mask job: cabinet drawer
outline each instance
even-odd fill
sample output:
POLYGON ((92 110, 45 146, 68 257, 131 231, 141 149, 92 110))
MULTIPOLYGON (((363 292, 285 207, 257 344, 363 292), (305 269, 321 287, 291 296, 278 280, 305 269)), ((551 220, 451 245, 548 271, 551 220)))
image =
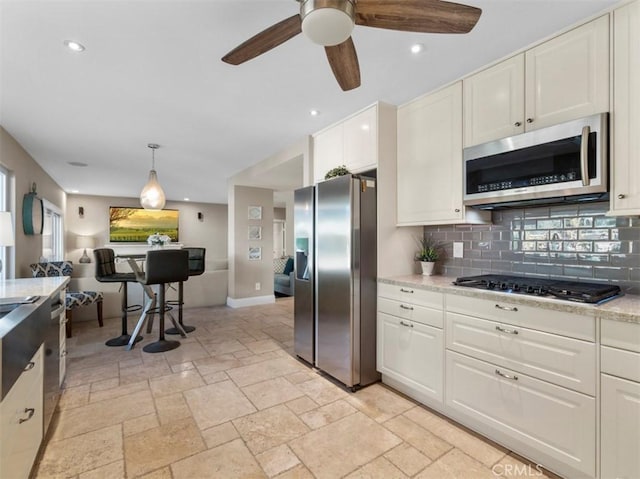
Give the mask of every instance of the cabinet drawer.
POLYGON ((443 330, 378 312, 378 370, 383 374, 387 375, 417 391, 421 400, 443 402, 443 330))
POLYGON ((547 381, 594 396, 596 387, 596 345, 592 343, 529 329, 518 326, 475 318, 454 313, 446 312, 446 344, 447 348, 547 381))
POLYGON ((43 364, 42 353, 43 349, 42 345, 31 361, 34 365, 32 368, 23 372, 0 404, 0 478, 28 477, 40 445, 43 434, 43 364))
POLYGON ((601 372, 628 379, 633 381, 640 382, 640 353, 633 352, 606 346, 601 346, 601 372))
POLYGON ((446 387, 446 405, 466 417, 480 429, 482 424, 525 445, 528 450, 520 452, 535 460, 543 457, 549 466, 570 477, 586 475, 595 478, 596 422, 596 410, 594 398, 506 369, 447 350, 446 355, 447 378, 446 387))
POLYGON ((399 301, 442 310, 444 307, 444 295, 443 293, 419 289, 407 286, 401 286, 382 283, 378 283, 378 296, 399 301))
POLYGON ((403 302, 380 297, 378 300, 378 308, 380 312, 421 323, 439 328, 443 328, 443 318, 444 312, 440 309, 434 309, 407 302, 403 302))
POLYGON ((601 322, 601 344, 640 353, 640 324, 636 323, 603 319, 601 322))
POLYGON ((490 300, 451 294, 446 294, 446 310, 466 315, 526 327, 537 330, 558 334, 589 341, 595 341, 595 317, 545 309, 531 306, 510 303, 497 295, 496 300, 490 300))

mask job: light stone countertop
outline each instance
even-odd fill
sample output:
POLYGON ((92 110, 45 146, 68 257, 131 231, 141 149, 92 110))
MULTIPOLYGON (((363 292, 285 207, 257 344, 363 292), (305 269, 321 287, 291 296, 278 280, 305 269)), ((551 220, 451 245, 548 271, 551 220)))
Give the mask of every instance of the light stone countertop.
POLYGON ((384 278, 378 278, 378 282, 382 283, 440 292, 457 294, 463 296, 495 300, 499 299, 514 304, 518 304, 565 312, 581 314, 613 320, 640 323, 640 296, 634 295, 628 295, 616 298, 600 305, 596 305, 559 300, 551 297, 541 297, 478 289, 456 286, 451 283, 457 278, 444 276, 437 276, 408 275, 384 278))
POLYGON ((51 277, 31 278, 11 279, 0 281, 0 299, 19 297, 36 296, 48 297, 59 291, 67 285, 71 278, 66 277, 51 277))

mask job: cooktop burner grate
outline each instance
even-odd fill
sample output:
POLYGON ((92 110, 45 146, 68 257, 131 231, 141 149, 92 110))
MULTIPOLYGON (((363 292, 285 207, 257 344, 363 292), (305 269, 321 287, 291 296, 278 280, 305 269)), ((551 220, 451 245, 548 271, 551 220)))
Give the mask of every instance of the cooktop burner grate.
POLYGON ((597 304, 622 295, 620 287, 610 284, 547 279, 506 275, 488 274, 479 276, 461 277, 456 279, 453 284, 459 286, 521 294, 541 296, 552 296, 560 299, 585 303, 597 304))

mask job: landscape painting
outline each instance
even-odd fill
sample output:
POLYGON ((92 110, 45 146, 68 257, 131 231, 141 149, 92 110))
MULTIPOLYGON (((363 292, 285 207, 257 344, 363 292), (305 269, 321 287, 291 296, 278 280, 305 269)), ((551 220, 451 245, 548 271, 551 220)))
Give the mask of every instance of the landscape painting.
POLYGON ((126 242, 146 242, 148 237, 155 233, 169 236, 172 242, 177 242, 179 239, 179 211, 166 209, 164 210, 148 210, 141 208, 119 207, 109 207, 109 242, 115 243, 126 242))

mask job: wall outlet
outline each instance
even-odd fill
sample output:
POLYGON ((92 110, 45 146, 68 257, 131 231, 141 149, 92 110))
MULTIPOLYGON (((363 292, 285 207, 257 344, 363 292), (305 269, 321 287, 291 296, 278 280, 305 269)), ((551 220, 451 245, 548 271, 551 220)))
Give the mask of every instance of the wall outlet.
POLYGON ((463 258, 463 242, 453 242, 453 257, 456 258, 463 258))
POLYGON ((255 285, 255 290, 257 291, 261 290, 261 284, 260 282, 256 282, 255 285))

